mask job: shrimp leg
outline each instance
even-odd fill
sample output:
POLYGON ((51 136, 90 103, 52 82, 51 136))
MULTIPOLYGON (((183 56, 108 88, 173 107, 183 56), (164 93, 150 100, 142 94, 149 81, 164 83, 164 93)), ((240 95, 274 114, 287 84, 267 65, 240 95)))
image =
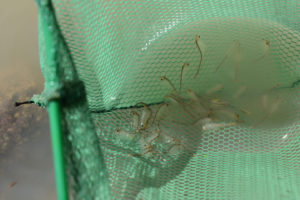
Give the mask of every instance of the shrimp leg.
POLYGON ((238 40, 234 40, 234 44, 233 45, 228 51, 225 56, 217 67, 215 71, 216 73, 219 69, 228 58, 233 52, 233 51, 235 48, 240 46, 240 44, 238 40))

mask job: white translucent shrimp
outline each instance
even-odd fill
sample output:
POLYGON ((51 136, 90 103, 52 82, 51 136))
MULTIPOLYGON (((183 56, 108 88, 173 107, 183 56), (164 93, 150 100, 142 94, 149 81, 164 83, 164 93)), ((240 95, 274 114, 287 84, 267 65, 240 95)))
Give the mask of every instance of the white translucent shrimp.
POLYGON ((232 122, 239 123, 243 121, 240 118, 240 114, 236 111, 239 111, 244 112, 240 109, 236 108, 232 105, 231 105, 226 101, 213 97, 213 94, 222 89, 224 84, 220 84, 208 90, 205 95, 201 96, 197 95, 193 90, 187 89, 187 93, 192 103, 188 105, 191 109, 192 113, 193 114, 197 116, 196 119, 198 120, 194 123, 196 124, 200 121, 208 118, 217 122, 223 121, 226 122, 232 122))
POLYGON ((214 98, 210 100, 211 104, 217 106, 226 106, 229 104, 225 101, 223 101, 217 98, 214 98))
POLYGON ((189 97, 190 97, 191 103, 190 107, 193 109, 197 116, 198 120, 200 119, 208 116, 210 112, 210 110, 208 106, 201 97, 196 94, 193 90, 189 89, 186 90, 189 97))
POLYGON ((240 109, 244 114, 249 115, 252 113, 248 110, 244 108, 240 108, 240 109))
POLYGON ((270 109, 269 113, 272 114, 277 111, 281 102, 281 100, 282 99, 278 98, 270 105, 270 109))
POLYGON ((272 93, 272 91, 280 86, 280 83, 275 84, 272 88, 271 88, 266 91, 265 92, 262 96, 262 105, 264 109, 267 109, 268 108, 269 96, 271 91, 272 93))
POLYGON ((234 99, 241 97, 240 96, 244 94, 247 89, 247 86, 244 85, 242 86, 234 93, 233 98, 234 99))
POLYGON ((187 89, 187 93, 189 98, 191 102, 189 105, 190 109, 191 110, 193 115, 196 115, 196 120, 195 124, 199 121, 204 120, 202 119, 208 118, 220 120, 231 121, 235 120, 238 121, 239 119, 239 115, 231 109, 229 105, 227 102, 217 98, 212 98, 212 94, 222 89, 224 84, 220 84, 208 90, 204 96, 200 96, 196 94, 193 90, 187 89))
POLYGON ((140 116, 137 112, 133 111, 131 113, 132 118, 133 118, 131 122, 131 125, 132 129, 137 130, 139 129, 140 123, 140 116))
POLYGON ((216 86, 211 88, 206 91, 205 95, 209 95, 208 96, 221 90, 224 88, 224 84, 220 84, 216 85, 216 86))
POLYGON ((206 118, 202 120, 198 122, 199 123, 197 124, 202 126, 202 130, 204 131, 208 131, 215 130, 225 127, 233 126, 237 124, 236 122, 224 123, 218 123, 214 122, 211 118, 206 118))
POLYGON ((145 103, 141 102, 135 105, 139 105, 139 104, 143 106, 144 108, 142 112, 142 114, 140 120, 140 126, 141 126, 140 130, 146 130, 148 127, 149 121, 152 115, 152 111, 145 103))
POLYGON ((263 55, 260 56, 260 57, 255 60, 255 61, 259 61, 266 57, 268 54, 270 50, 270 45, 271 45, 269 40, 263 39, 264 43, 263 48, 263 55))
POLYGON ((148 129, 149 120, 150 120, 152 113, 151 109, 150 109, 145 103, 141 102, 135 105, 137 105, 141 104, 144 108, 141 115, 135 111, 131 111, 132 120, 130 121, 131 129, 130 131, 125 130, 121 128, 116 129, 114 133, 117 135, 118 135, 119 139, 123 141, 131 141, 137 134, 138 133, 147 129, 148 129), (132 130, 133 128, 133 132, 132 130))
POLYGON ((167 154, 170 156, 175 156, 181 154, 184 150, 188 151, 192 151, 191 150, 187 148, 182 139, 181 139, 177 137, 171 137, 171 139, 170 144, 171 144, 167 150, 166 153, 167 154))
POLYGON ((193 118, 197 117, 197 115, 188 109, 188 106, 187 106, 185 101, 180 96, 172 94, 168 95, 167 94, 164 98, 168 99, 172 105, 176 107, 177 106, 181 107, 185 112, 186 113, 189 115, 193 118))
POLYGON ((277 111, 280 105, 281 101, 281 100, 282 99, 278 98, 269 105, 267 105, 267 110, 265 116, 262 118, 263 119, 259 121, 255 124, 251 126, 253 128, 261 124, 266 120, 273 114, 277 111))
POLYGON ((151 144, 160 137, 161 131, 158 127, 157 129, 153 130, 152 130, 148 132, 143 133, 143 135, 141 137, 141 141, 142 143, 151 144))
POLYGON ((122 141, 130 141, 134 138, 135 134, 132 133, 123 129, 116 129, 114 133, 119 136, 117 137, 122 141))
POLYGON ((254 127, 262 123, 266 120, 273 114, 278 110, 281 103, 281 100, 278 96, 275 100, 271 100, 270 98, 270 92, 271 92, 281 84, 277 83, 275 86, 268 90, 262 95, 261 100, 262 105, 263 109, 266 113, 263 118, 254 125, 251 127, 254 127), (271 104, 270 102, 271 101, 271 104))
POLYGON ((162 119, 169 113, 168 108, 169 108, 169 104, 168 103, 164 103, 160 105, 155 113, 153 118, 152 123, 153 125, 156 121, 159 125, 161 119, 162 119))
POLYGON ((146 141, 140 143, 141 147, 141 154, 138 156, 144 156, 149 158, 152 157, 158 156, 162 161, 166 161, 163 157, 163 153, 157 150, 157 149, 150 141, 150 143, 146 141))
POLYGON ((202 129, 205 131, 216 130, 222 128, 233 126, 234 126, 238 123, 234 122, 230 122, 232 123, 211 123, 203 125, 202 129))

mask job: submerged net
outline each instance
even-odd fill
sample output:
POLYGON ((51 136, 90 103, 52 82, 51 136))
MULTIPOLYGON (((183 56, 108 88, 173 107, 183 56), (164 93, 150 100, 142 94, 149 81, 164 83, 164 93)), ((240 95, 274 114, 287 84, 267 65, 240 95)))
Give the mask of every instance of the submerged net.
POLYGON ((52 10, 47 1, 38 1, 40 8, 40 53, 41 63, 46 82, 43 95, 32 97, 37 104, 46 105, 49 99, 62 98, 66 151, 65 155, 68 161, 69 181, 75 199, 95 199, 99 198, 126 199, 300 199, 299 109, 300 49, 300 3, 296 1, 154 1, 72 1, 54 0, 52 10), (48 17, 55 13, 58 26, 52 25, 54 35, 59 38, 52 52, 47 52, 44 47, 46 41, 42 28, 47 20, 55 23, 55 18, 48 17), (46 61, 53 51, 57 58, 59 69, 54 72, 46 61))

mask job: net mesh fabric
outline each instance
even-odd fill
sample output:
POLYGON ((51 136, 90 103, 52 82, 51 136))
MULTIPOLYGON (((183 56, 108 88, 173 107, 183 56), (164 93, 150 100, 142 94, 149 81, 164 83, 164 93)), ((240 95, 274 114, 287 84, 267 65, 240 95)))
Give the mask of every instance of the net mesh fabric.
MULTIPOLYGON (((113 199, 296 199, 300 198, 300 165, 299 146, 300 138, 297 106, 300 92, 297 88, 290 88, 299 77, 300 29, 299 19, 300 5, 298 1, 192 1, 91 1, 53 0, 59 25, 73 58, 79 77, 85 84, 89 106, 99 139, 108 173, 113 199), (164 96, 170 92, 170 87, 161 84, 160 77, 165 74, 178 88, 181 67, 184 62, 191 63, 184 75, 183 89, 191 88, 199 94, 219 83, 224 83, 223 97, 228 98, 242 84, 241 79, 236 85, 232 78, 232 70, 227 66, 222 67, 221 73, 215 74, 215 68, 225 55, 233 40, 239 39, 243 49, 250 49, 248 53, 244 51, 244 55, 255 58, 264 52, 258 47, 264 37, 271 41, 272 48, 270 52, 271 56, 251 72, 257 76, 257 84, 250 87, 250 92, 258 93, 270 88, 279 82, 282 86, 289 88, 281 96, 296 107, 287 107, 286 114, 279 121, 289 121, 282 126, 259 129, 242 126, 229 127, 210 131, 203 131, 196 127, 191 127, 173 123, 162 125, 165 129, 182 133, 192 152, 166 164, 132 156, 136 152, 134 148, 119 142, 115 135, 115 130, 121 127, 127 127, 132 120, 131 111, 141 112, 141 108, 131 108, 139 102, 151 103, 151 109, 157 109, 158 104, 164 102, 164 96), (193 40, 196 34, 200 34, 203 40, 204 59, 199 75, 193 79, 199 60, 199 54, 193 40), (272 68, 262 67, 269 64, 272 68)), ((244 77, 246 83, 252 82, 254 76, 244 77)), ((246 101, 237 101, 236 104, 243 105, 246 101)))

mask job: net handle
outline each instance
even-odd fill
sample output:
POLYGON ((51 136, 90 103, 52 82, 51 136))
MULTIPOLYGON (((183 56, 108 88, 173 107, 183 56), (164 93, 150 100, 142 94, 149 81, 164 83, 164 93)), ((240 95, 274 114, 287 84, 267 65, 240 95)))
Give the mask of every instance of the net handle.
POLYGON ((57 100, 51 100, 48 105, 48 109, 50 125, 52 148, 53 154, 54 168, 56 180, 56 184, 57 196, 58 200, 68 200, 68 193, 66 176, 65 169, 64 153, 63 138, 63 133, 61 125, 61 106, 59 101, 57 100))
MULTIPOLYGON (((54 98, 49 100, 47 106, 49 117, 51 137, 52 149, 53 153, 54 171, 55 175, 57 198, 59 200, 69 200, 68 189, 66 175, 65 166, 64 153, 63 134, 61 120, 61 103, 58 98, 54 98)), ((54 28, 49 22, 52 16, 49 12, 51 4, 51 0, 36 0, 38 5, 40 14, 39 19, 42 23, 42 28, 44 33, 45 41, 45 46, 47 57, 46 61, 48 66, 56 76, 53 76, 51 81, 58 83, 59 81, 57 76, 58 66, 56 52, 52 51, 56 48, 55 37, 56 35, 53 34, 53 30, 50 30, 54 28)))

